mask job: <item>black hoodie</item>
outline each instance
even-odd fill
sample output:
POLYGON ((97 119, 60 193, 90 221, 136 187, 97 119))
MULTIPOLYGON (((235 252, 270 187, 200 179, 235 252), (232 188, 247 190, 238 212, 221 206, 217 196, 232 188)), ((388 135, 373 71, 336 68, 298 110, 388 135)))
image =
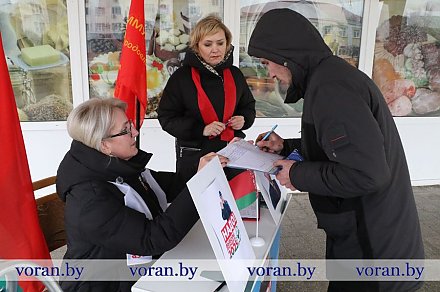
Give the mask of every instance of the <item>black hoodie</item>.
MULTIPOLYGON (((304 97, 300 149, 306 161, 295 163, 290 170, 290 180, 297 189, 309 193, 311 203, 317 217, 318 227, 324 229, 327 235, 327 258, 342 259, 372 258, 377 259, 418 259, 424 257, 420 228, 405 155, 396 126, 380 91, 369 77, 340 58, 333 56, 314 26, 303 16, 289 9, 275 9, 264 14, 256 25, 249 42, 249 54, 286 66, 291 70, 293 82, 285 102, 292 102, 304 97)), ((405 282, 379 282, 372 291, 410 291, 421 283, 405 282)), ((289 154, 296 140, 285 140, 284 154, 289 154)))
POLYGON ((254 56, 267 59, 278 64, 283 65, 288 67, 294 76, 293 80, 293 84, 289 89, 285 101, 287 103, 294 103, 304 96, 307 80, 312 70, 324 59, 333 54, 324 42, 316 28, 305 18, 301 15, 289 9, 276 9, 267 13, 259 20, 249 41, 248 54, 254 56), (274 33, 279 31, 284 34, 274 33), (276 11, 276 17, 272 11, 276 11), (286 23, 286 19, 289 19, 289 23, 286 23))

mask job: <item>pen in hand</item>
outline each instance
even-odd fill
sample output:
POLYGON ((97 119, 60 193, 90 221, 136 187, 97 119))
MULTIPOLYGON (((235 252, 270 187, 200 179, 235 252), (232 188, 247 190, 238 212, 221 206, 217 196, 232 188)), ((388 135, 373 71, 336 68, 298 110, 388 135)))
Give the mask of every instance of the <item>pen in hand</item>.
POLYGON ((277 127, 279 125, 275 124, 270 131, 266 133, 262 139, 262 141, 266 141, 269 137, 274 131, 277 127))

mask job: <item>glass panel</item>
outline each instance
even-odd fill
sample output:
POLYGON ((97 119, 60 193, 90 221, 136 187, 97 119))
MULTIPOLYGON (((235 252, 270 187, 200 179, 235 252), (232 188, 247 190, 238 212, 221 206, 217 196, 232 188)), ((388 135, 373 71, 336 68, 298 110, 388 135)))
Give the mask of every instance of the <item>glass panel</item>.
MULTIPOLYGON (((176 69, 180 67, 189 43, 189 34, 193 25, 200 19, 208 14, 213 13, 221 17, 223 16, 223 1, 203 0, 161 0, 157 1, 145 0, 145 18, 147 57, 147 85, 148 105, 146 118, 157 118, 156 110, 163 90, 169 77, 176 69)), ((93 1, 86 1, 86 26, 89 74, 90 97, 114 97, 114 87, 120 65, 119 61, 129 8, 130 0, 97 0, 93 1)))
POLYGON ((395 116, 440 116, 440 1, 400 0, 392 1, 383 1, 378 28, 377 27, 373 71, 373 79, 381 90, 391 112, 395 116))
POLYGON ((5 0, 0 3, 0 25, 8 68, 21 121, 54 121, 66 120, 68 115, 72 108, 71 80, 70 73, 68 30, 66 0, 5 0))
POLYGON ((281 1, 240 0, 241 13, 240 18, 240 68, 245 76, 257 102, 256 107, 258 117, 300 117, 302 112, 302 99, 294 104, 284 104, 283 98, 278 92, 273 80, 267 78, 267 72, 260 62, 247 54, 247 45, 253 29, 259 18, 267 11, 277 8, 288 8, 296 11, 307 17, 312 24, 316 27, 323 37, 326 43, 334 53, 354 66, 358 66, 360 46, 361 29, 364 0, 333 0, 307 1, 303 0, 281 1))

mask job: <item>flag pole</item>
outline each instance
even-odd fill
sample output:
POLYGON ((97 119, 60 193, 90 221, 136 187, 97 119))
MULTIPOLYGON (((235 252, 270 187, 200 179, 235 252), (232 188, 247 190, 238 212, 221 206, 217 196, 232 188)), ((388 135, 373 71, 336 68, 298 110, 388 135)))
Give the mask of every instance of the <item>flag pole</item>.
POLYGON ((256 233, 255 237, 250 238, 250 243, 251 241, 252 246, 259 247, 264 246, 265 244, 265 240, 261 237, 259 235, 259 218, 260 214, 259 213, 259 196, 257 192, 256 207, 256 233))
POLYGON ((135 125, 136 129, 139 133, 139 134, 136 139, 136 146, 139 150, 140 148, 140 141, 141 137, 140 130, 140 103, 138 99, 136 97, 136 118, 135 125))

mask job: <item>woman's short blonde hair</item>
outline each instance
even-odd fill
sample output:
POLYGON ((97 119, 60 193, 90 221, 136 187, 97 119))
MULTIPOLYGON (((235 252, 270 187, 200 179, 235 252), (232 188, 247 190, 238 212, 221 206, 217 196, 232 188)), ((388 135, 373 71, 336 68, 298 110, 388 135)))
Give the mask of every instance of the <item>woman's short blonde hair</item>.
POLYGON ((197 22, 196 26, 194 28, 191 32, 190 39, 190 47, 194 52, 198 53, 198 43, 205 37, 216 33, 223 29, 226 39, 226 51, 229 51, 232 41, 232 35, 229 29, 223 24, 222 20, 218 17, 214 15, 210 15, 197 22))
POLYGON ((114 123, 114 111, 117 109, 125 110, 127 106, 126 103, 118 99, 112 98, 92 98, 75 107, 68 117, 67 122, 67 131, 71 138, 84 144, 101 152, 101 140, 108 136, 111 129, 114 123))

